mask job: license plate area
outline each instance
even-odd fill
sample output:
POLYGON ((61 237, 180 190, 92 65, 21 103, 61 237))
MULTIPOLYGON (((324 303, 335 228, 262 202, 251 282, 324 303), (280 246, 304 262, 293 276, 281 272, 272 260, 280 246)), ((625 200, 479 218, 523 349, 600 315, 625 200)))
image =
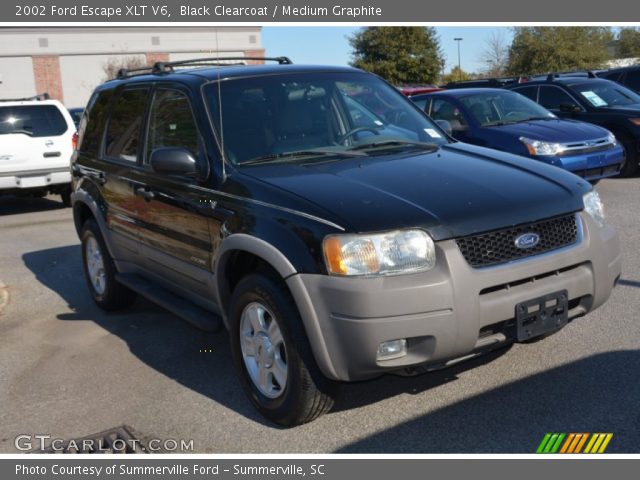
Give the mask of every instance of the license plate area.
POLYGON ((528 340, 563 327, 568 323, 568 290, 562 290, 541 297, 517 304, 516 311, 517 341, 523 341, 528 340))

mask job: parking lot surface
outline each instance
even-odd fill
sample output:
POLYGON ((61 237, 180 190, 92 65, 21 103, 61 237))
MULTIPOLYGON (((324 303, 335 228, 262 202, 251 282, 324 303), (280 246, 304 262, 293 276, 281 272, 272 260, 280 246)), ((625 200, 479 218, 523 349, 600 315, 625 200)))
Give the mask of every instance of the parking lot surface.
POLYGON ((624 255, 622 281, 604 306, 543 341, 509 348, 452 368, 412 378, 389 376, 373 381, 344 385, 334 411, 310 424, 286 431, 265 422, 245 398, 231 364, 227 334, 206 334, 142 299, 130 309, 116 314, 104 313, 93 304, 84 283, 79 245, 69 209, 62 208, 56 198, 34 199, 0 198, 0 287, 3 281, 10 298, 0 314, 0 453, 15 453, 14 438, 19 435, 50 435, 56 438, 77 438, 121 425, 130 425, 142 439, 192 440, 195 453, 387 452, 391 453, 486 452, 533 453, 546 432, 613 432, 607 452, 640 452, 640 223, 640 178, 605 180, 597 188, 605 203, 608 221, 618 227, 624 255))

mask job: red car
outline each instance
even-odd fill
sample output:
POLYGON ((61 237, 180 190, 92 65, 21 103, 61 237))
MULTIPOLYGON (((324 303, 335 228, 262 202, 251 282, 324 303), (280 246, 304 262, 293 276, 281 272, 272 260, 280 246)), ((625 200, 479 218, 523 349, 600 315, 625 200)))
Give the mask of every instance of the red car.
POLYGON ((396 87, 400 92, 407 96, 411 96, 421 94, 429 93, 439 91, 443 89, 434 85, 411 85, 409 86, 400 86, 396 87))

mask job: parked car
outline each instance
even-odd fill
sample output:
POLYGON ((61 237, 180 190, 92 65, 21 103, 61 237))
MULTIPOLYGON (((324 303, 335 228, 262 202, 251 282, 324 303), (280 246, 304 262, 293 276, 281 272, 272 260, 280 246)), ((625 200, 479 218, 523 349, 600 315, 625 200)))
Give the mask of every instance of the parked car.
POLYGON ((599 77, 619 83, 623 85, 637 93, 640 93, 640 65, 632 65, 634 66, 621 67, 602 71, 597 73, 599 77))
POLYGON ((59 101, 49 99, 45 94, 29 98, 6 100, 0 100, 0 194, 41 197, 48 193, 59 194, 65 206, 70 206, 70 185, 71 179, 70 162, 75 140, 76 129, 68 112, 59 101))
POLYGON ((550 74, 546 79, 533 81, 509 88, 540 104, 561 118, 574 119, 600 125, 614 134, 625 150, 626 160, 621 172, 621 176, 632 176, 637 172, 640 159, 640 96, 620 84, 601 78, 564 76, 559 78, 550 74))
POLYGON ((282 56, 274 64, 206 67, 207 61, 158 63, 146 74, 121 72, 119 78, 97 87, 80 122, 79 144, 73 160, 73 209, 89 292, 99 306, 110 311, 128 306, 139 293, 204 329, 229 329, 232 359, 245 392, 257 409, 271 421, 288 426, 310 421, 331 409, 337 383, 373 378, 389 372, 412 374, 439 367, 518 341, 528 341, 554 332, 605 303, 620 275, 621 255, 616 231, 605 222, 601 200, 589 183, 561 169, 510 154, 454 141, 402 94, 375 75, 347 67, 296 66, 282 56), (375 113, 359 100, 375 105, 375 113))
POLYGON ((68 110, 71 116, 76 127, 77 128, 78 128, 80 120, 82 116, 84 109, 85 108, 70 108, 68 110))
POLYGON ((624 160, 624 152, 612 133, 599 126, 577 121, 559 119, 552 113, 522 95, 503 89, 476 89, 449 90, 410 98, 434 120, 448 122, 451 126, 451 133, 456 139, 464 142, 525 156, 566 169, 592 182, 606 177, 618 175, 624 160))

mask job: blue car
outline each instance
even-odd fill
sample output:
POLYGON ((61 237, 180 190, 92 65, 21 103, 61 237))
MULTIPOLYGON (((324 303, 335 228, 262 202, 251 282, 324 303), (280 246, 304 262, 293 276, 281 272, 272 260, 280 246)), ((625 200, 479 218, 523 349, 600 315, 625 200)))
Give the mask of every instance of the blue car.
POLYGON ((611 132, 599 126, 577 121, 560 119, 540 105, 515 92, 490 88, 470 88, 436 92, 410 97, 413 101, 431 117, 445 127, 453 137, 460 141, 533 158, 568 170, 594 183, 603 178, 618 175, 624 160, 624 150, 611 132))

